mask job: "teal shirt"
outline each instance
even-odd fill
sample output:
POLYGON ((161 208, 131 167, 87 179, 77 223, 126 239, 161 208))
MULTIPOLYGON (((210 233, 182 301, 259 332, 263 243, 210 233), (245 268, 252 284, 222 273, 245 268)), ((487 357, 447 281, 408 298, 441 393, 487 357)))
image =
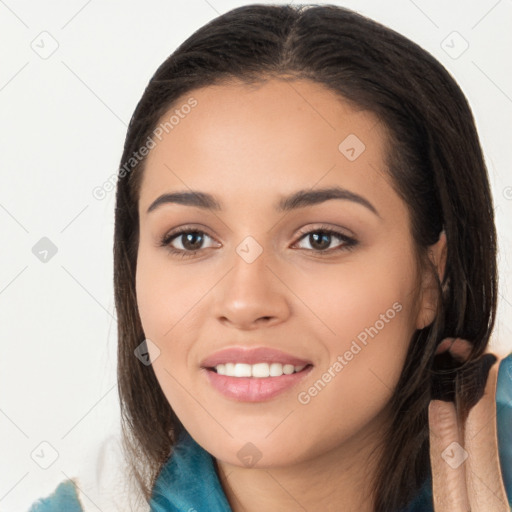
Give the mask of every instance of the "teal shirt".
MULTIPOLYGON (((232 512, 216 473, 212 456, 197 444, 189 435, 185 434, 175 447, 172 455, 164 466, 154 486, 150 506, 151 512, 181 512, 192 510, 199 512, 232 512)), ((510 506, 512 507, 512 353, 501 361, 498 376, 496 395, 498 441, 500 462, 505 486, 510 506)), ((33 504, 28 512, 83 512, 73 482, 68 479, 59 485, 52 495, 33 504)), ((431 479, 428 479, 416 497, 406 508, 399 512, 433 512, 432 487, 431 479)))

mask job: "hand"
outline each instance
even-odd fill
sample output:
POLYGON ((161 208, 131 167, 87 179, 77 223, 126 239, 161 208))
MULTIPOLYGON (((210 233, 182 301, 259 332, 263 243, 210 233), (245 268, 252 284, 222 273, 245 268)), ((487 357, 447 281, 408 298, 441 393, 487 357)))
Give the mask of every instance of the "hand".
MULTIPOLYGON (((460 425, 454 403, 440 400, 431 400, 428 411, 430 435, 430 458, 432 470, 433 495, 435 512, 510 512, 500 467, 497 440, 495 392, 499 365, 502 358, 498 358, 490 370, 483 396, 470 411, 465 425, 460 425)), ((466 341, 459 338, 447 338, 438 346, 437 354, 448 350, 456 359, 465 360, 470 353, 471 345, 466 341)))

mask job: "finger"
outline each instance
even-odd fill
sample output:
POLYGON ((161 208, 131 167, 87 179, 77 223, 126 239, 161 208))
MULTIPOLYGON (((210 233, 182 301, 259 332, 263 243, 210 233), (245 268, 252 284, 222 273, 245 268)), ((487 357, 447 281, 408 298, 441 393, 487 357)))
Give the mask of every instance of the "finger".
POLYGON ((470 411, 465 426, 464 445, 469 454, 466 464, 466 483, 472 512, 495 512, 509 511, 508 503, 501 472, 497 442, 496 409, 495 398, 499 359, 490 369, 483 396, 470 411))
POLYGON ((439 345, 436 350, 436 355, 444 352, 449 351, 451 355, 460 361, 465 361, 469 356, 471 352, 472 348, 472 344, 466 340, 459 338, 454 338, 450 337, 444 339, 439 345))
POLYGON ((439 354, 449 350, 449 349, 455 340, 455 338, 445 338, 438 346, 436 350, 435 354, 439 354))
POLYGON ((429 405, 428 412, 430 436, 430 456, 432 472, 433 498, 435 512, 466 512, 470 510, 467 494, 464 462, 467 457, 467 453, 461 446, 456 410, 453 402, 447 402, 439 400, 432 400, 429 405))
POLYGON ((450 353, 461 361, 466 361, 469 357, 471 353, 472 349, 472 344, 468 341, 461 338, 456 338, 450 348, 450 353))

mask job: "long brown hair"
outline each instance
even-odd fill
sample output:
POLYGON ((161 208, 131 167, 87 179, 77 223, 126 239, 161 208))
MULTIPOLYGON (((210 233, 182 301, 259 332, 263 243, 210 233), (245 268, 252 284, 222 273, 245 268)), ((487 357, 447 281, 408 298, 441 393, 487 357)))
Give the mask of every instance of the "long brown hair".
POLYGON ((249 84, 275 77, 308 79, 327 87, 345 100, 376 114, 388 132, 388 169, 393 186, 409 207, 417 259, 421 266, 429 265, 428 246, 437 241, 443 228, 447 237, 447 259, 444 278, 436 281, 439 298, 435 322, 413 334, 399 382, 391 399, 392 425, 385 435, 385 450, 379 464, 373 499, 376 511, 398 510, 410 501, 430 474, 427 407, 432 397, 432 383, 443 381, 455 395, 463 413, 472 405, 467 387, 472 377, 466 369, 484 353, 495 321, 497 285, 494 213, 487 173, 472 114, 466 98, 452 77, 430 54, 400 34, 350 10, 332 5, 275 6, 254 4, 231 10, 200 28, 163 62, 150 80, 130 121, 118 176, 115 217, 114 266, 115 301, 118 318, 118 381, 125 447, 134 473, 147 499, 162 466, 169 456, 178 434, 184 429, 164 396, 150 364, 146 367, 133 354, 145 338, 137 307, 135 284, 139 230, 138 207, 139 188, 146 158, 133 158, 152 134, 163 115, 180 99, 195 89, 236 79, 249 84), (467 364, 434 356, 437 345, 447 336, 468 339, 474 345, 467 364))

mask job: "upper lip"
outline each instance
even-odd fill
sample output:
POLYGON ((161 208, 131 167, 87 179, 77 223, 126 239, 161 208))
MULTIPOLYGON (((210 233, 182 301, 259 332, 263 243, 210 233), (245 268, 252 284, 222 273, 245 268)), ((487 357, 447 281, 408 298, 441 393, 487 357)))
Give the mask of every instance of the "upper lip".
POLYGON ((312 364, 311 361, 299 358, 276 349, 267 347, 247 348, 235 347, 231 347, 216 352, 207 357, 201 362, 200 366, 204 368, 212 368, 220 364, 231 363, 237 363, 254 364, 263 362, 272 363, 290 364, 296 366, 312 364))

